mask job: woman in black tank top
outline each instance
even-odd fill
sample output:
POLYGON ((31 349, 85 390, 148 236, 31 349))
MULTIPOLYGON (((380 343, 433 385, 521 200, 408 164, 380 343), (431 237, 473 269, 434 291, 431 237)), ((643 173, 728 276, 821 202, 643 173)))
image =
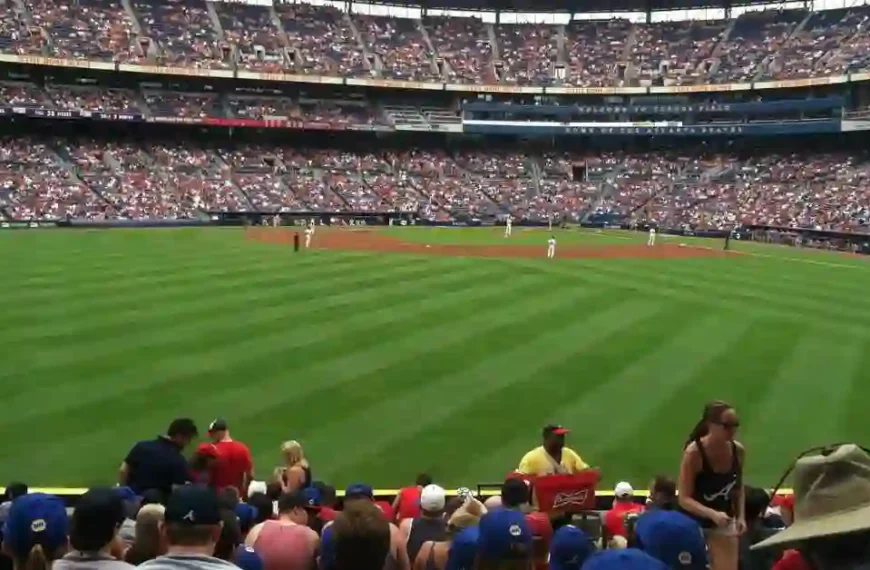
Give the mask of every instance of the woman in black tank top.
POLYGON ((678 499, 681 510, 696 520, 705 529, 711 561, 711 570, 738 570, 738 537, 746 528, 744 509, 744 493, 742 473, 745 459, 744 447, 734 439, 739 425, 739 420, 733 406, 721 401, 715 401, 706 405, 701 419, 695 427, 686 443, 680 467, 678 487, 679 493, 678 499))

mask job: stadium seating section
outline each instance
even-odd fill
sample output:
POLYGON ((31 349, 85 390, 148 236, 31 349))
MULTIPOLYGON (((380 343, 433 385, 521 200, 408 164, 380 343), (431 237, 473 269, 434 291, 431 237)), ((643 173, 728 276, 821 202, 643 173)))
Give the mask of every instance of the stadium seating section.
POLYGON ((335 7, 280 3, 277 7, 219 3, 209 4, 202 0, 166 0, 161 2, 106 0, 0 0, 0 52, 130 63, 144 63, 194 67, 411 80, 534 85, 683 85, 822 76, 870 70, 870 6, 815 12, 800 9, 747 12, 732 20, 635 23, 619 19, 599 21, 576 20, 566 25, 524 24, 490 24, 474 18, 454 17, 395 18, 344 13, 335 7))

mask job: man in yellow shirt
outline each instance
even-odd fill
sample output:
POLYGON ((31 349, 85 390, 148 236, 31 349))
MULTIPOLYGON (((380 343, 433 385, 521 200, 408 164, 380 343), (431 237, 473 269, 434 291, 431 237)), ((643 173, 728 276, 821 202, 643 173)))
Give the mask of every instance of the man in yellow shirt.
POLYGON ((573 474, 588 468, 588 466, 575 451, 565 446, 565 435, 570 431, 561 426, 551 424, 543 427, 543 445, 532 450, 525 454, 521 460, 517 471, 523 474, 535 476, 542 476, 560 474, 573 474))

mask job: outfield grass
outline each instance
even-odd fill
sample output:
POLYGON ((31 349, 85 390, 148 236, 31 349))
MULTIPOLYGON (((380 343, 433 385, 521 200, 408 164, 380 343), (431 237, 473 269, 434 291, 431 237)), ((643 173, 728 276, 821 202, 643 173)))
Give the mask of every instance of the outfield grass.
MULTIPOLYGON (((748 483, 772 485, 795 453, 809 446, 841 440, 864 442, 870 423, 866 410, 870 391, 870 303, 866 295, 870 269, 866 259, 736 243, 751 254, 720 259, 646 260, 554 260, 457 258, 316 251, 294 256, 287 247, 245 241, 237 230, 27 231, 0 233, 0 258, 3 262, 0 379, 5 403, 0 419, 0 482, 23 478, 31 484, 77 486, 113 481, 115 470, 133 441, 159 433, 175 415, 191 415, 203 427, 216 415, 228 419, 234 436, 250 444, 259 474, 264 475, 277 463, 281 440, 302 440, 317 476, 341 484, 363 479, 383 488, 407 483, 418 470, 428 470, 450 487, 500 479, 538 439, 540 425, 554 420, 574 428, 568 441, 611 482, 625 478, 642 487, 656 472, 676 473, 682 442, 708 399, 720 398, 735 402, 743 422, 740 437, 748 445, 748 483)), ((415 241, 461 243, 504 242, 499 229, 390 229, 384 230, 415 241)), ((644 241, 642 234, 557 231, 558 242, 606 243, 644 241)), ((512 242, 544 245, 549 232, 516 230, 512 242)))

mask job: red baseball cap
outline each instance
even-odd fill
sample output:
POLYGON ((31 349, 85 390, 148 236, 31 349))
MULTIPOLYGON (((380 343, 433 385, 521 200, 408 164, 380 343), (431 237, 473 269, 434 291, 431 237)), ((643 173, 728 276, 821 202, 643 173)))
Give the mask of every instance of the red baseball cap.
POLYGON ((550 424, 543 427, 543 436, 546 437, 551 434, 556 435, 564 435, 570 432, 570 430, 560 425, 550 424))
POLYGON ((197 446, 196 450, 196 454, 215 458, 219 455, 215 445, 210 443, 202 443, 197 446))
POLYGON ((536 511, 529 513, 525 516, 526 522, 533 536, 542 540, 548 545, 553 535, 553 530, 549 516, 545 513, 536 511))

